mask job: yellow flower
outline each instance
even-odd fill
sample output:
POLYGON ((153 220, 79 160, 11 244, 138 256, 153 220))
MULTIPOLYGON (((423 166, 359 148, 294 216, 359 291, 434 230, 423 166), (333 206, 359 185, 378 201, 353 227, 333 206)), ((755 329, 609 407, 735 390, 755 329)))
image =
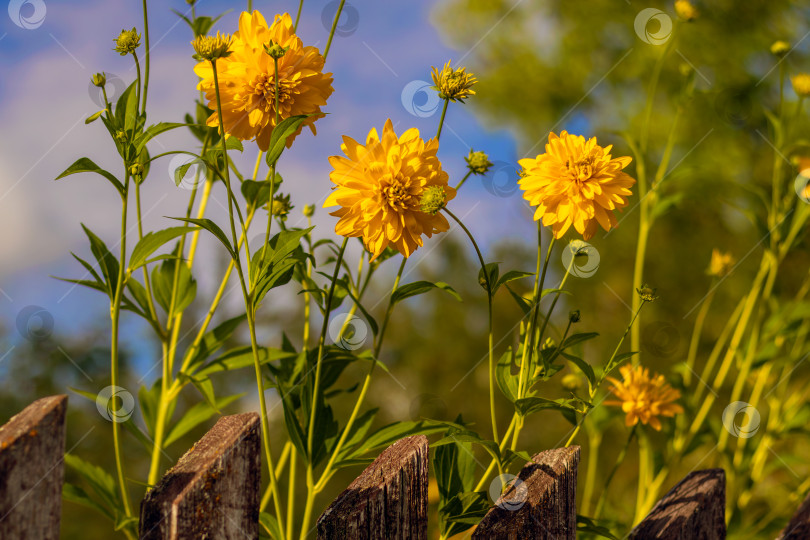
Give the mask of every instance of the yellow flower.
POLYGON ((612 210, 625 206, 635 180, 622 171, 631 161, 630 157, 612 158, 610 154, 611 146, 604 148, 598 145, 595 137, 586 140, 583 136, 573 136, 564 131, 558 136, 551 132, 545 153, 533 158, 518 161, 523 168, 519 182, 524 197, 533 206, 537 206, 534 218, 553 228, 554 237, 560 239, 572 225, 586 240, 592 237, 600 224, 607 231, 619 224, 612 210))
POLYGON ((432 67, 432 78, 435 86, 434 88, 439 91, 439 96, 443 99, 462 102, 471 95, 475 95, 475 91, 470 89, 477 81, 474 75, 466 73, 466 68, 463 67, 457 70, 451 67, 451 61, 448 61, 440 72, 436 67, 432 67))
MULTIPOLYGON (((331 73, 323 73, 324 60, 317 48, 303 45, 301 39, 295 35, 290 14, 277 15, 269 28, 262 14, 255 10, 253 13, 242 12, 239 21, 239 30, 234 33, 229 56, 217 62, 217 74, 219 79, 223 119, 226 132, 242 140, 256 140, 260 149, 266 152, 275 124, 275 74, 274 59, 265 52, 265 45, 271 42, 289 50, 278 61, 279 95, 279 121, 295 115, 312 114, 287 141, 288 148, 305 125, 315 134, 314 122, 325 115, 320 111, 333 91, 331 73)), ((202 79, 197 88, 204 90, 211 108, 217 109, 212 66, 208 61, 197 64, 194 71, 202 79)), ((208 126, 218 126, 218 117, 216 111, 208 119, 208 126)))
POLYGON ((679 17, 684 20, 688 22, 693 20, 697 18, 699 14, 698 10, 694 6, 689 0, 675 0, 675 10, 679 17))
POLYGON ((723 277, 727 275, 734 265, 735 261, 733 257, 730 253, 721 253, 716 247, 712 252, 709 268, 707 270, 707 275, 718 277, 723 277))
POLYGON ((422 235, 430 237, 435 233, 448 231, 449 225, 444 215, 424 213, 421 209, 422 196, 433 186, 443 188, 446 202, 455 197, 456 190, 448 185, 448 176, 437 157, 438 141, 434 138, 425 143, 419 136, 418 129, 412 128, 397 137, 390 119, 385 123, 381 138, 375 128, 371 129, 364 146, 344 135, 342 149, 347 157, 330 156, 330 163, 334 169, 329 177, 336 186, 325 202, 323 207, 340 206, 332 215, 340 218, 335 229, 337 234, 348 237, 362 237, 365 246, 376 258, 390 245, 407 257, 423 244, 422 235))
POLYGON ((628 365, 619 368, 624 381, 619 381, 612 377, 606 377, 612 384, 611 392, 620 400, 616 401, 605 401, 606 405, 620 406, 626 414, 625 423, 628 427, 636 425, 640 421, 645 425, 649 424, 653 429, 660 431, 661 427, 659 416, 672 417, 676 414, 683 413, 683 407, 673 402, 680 398, 680 392, 669 385, 662 375, 655 375, 651 377, 648 369, 638 366, 634 368, 628 365))
POLYGON ((196 37, 191 43, 196 53, 196 58, 200 60, 205 60, 209 61, 227 57, 231 54, 229 50, 232 43, 232 37, 226 34, 221 35, 218 31, 216 36, 205 36, 201 35, 196 37))
POLYGON ((801 73, 791 77, 791 83, 794 90, 796 94, 800 97, 806 97, 810 96, 810 74, 805 73, 801 73))

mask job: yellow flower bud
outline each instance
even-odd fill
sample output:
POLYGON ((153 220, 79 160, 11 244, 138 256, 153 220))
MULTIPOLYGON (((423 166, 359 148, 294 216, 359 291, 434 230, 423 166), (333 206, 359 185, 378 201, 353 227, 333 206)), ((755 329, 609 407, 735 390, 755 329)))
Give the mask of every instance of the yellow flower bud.
POLYGON ((462 102, 471 95, 475 95, 475 91, 469 89, 478 82, 474 75, 466 73, 466 68, 455 69, 451 67, 449 60, 440 72, 436 67, 432 67, 432 78, 435 86, 434 87, 439 93, 440 98, 449 100, 462 102))
POLYGON ((308 204, 310 205, 305 205, 303 209, 303 215, 308 218, 310 218, 314 216, 315 210, 315 205, 313 204, 308 204))
POLYGON ((791 83, 794 90, 796 94, 800 97, 806 97, 810 96, 810 74, 805 73, 801 73, 791 77, 791 83))
POLYGON ((199 36, 191 43, 196 53, 195 57, 199 60, 205 60, 214 61, 219 58, 229 57, 231 53, 229 49, 232 43, 232 39, 230 35, 217 33, 217 36, 199 36))
POLYGON ((735 260, 730 253, 721 253, 716 247, 712 252, 710 264, 707 270, 708 275, 721 278, 727 275, 735 264, 735 260))
POLYGON ((689 22, 697 18, 699 14, 698 10, 694 6, 689 0, 676 0, 675 5, 675 10, 679 17, 685 21, 689 22))
POLYGON ((649 285, 645 284, 640 288, 636 289, 641 298, 645 302, 652 302, 659 298, 656 294, 656 289, 649 286, 649 285))
POLYGON ((770 52, 777 57, 781 57, 785 55, 789 52, 791 47, 789 43, 782 40, 778 40, 773 43, 770 48, 770 52))
POLYGON ((100 88, 104 87, 106 83, 106 77, 104 73, 97 73, 92 76, 92 84, 100 88))

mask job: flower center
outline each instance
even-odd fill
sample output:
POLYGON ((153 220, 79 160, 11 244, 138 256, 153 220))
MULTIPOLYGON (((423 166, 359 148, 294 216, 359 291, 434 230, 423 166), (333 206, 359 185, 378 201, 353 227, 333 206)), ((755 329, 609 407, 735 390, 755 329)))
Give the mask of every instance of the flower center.
MULTIPOLYGON (((275 109, 275 73, 263 73, 254 78, 249 85, 249 94, 247 98, 247 110, 253 110, 257 108, 263 109, 266 113, 274 113, 275 109)), ((279 76, 278 94, 279 114, 282 118, 287 116, 292 106, 294 100, 295 88, 298 84, 298 81, 293 81, 286 78, 284 73, 280 71, 279 76)))
POLYGON ((380 190, 382 202, 388 206, 392 211, 400 213, 414 206, 417 202, 412 192, 410 179, 403 176, 400 171, 392 175, 388 174, 384 175, 380 181, 380 190))
POLYGON ((591 154, 574 162, 567 160, 566 165, 570 179, 575 182, 581 183, 586 181, 593 176, 595 159, 591 154))

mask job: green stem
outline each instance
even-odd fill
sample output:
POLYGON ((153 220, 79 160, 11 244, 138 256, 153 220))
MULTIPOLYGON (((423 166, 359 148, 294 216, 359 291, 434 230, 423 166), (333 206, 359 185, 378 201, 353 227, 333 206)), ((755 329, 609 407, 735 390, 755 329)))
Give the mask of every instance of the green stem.
POLYGON ((316 494, 313 467, 311 459, 314 439, 314 429, 320 384, 322 364, 331 308, 337 281, 348 241, 348 237, 345 237, 339 251, 335 265, 335 269, 325 303, 324 319, 319 342, 318 354, 316 364, 311 407, 311 411, 307 433, 307 452, 308 460, 306 474, 306 479, 308 491, 301 531, 301 539, 306 538, 313 510, 314 500, 316 494))
POLYGON ((341 0, 335 15, 328 39, 324 50, 323 57, 325 62, 327 57, 330 50, 335 31, 341 15, 344 6, 345 0, 341 0))
POLYGON ((629 434, 628 438, 619 454, 607 478, 597 503, 593 517, 598 518, 601 514, 604 504, 607 499, 608 489, 615 475, 619 468, 624 462, 625 457, 638 427, 638 425, 634 425, 629 434))
POLYGON ((293 32, 297 31, 297 29, 301 15, 304 0, 299 0, 299 5, 296 17, 293 32))
MULTIPOLYGON (((445 98, 441 114, 437 131, 436 140, 438 141, 440 138, 447 109, 448 109, 449 99, 445 98)), ((462 180, 462 184, 463 182, 465 180, 462 180)))
POLYGON ((459 190, 466 181, 471 175, 472 174, 472 170, 468 170, 468 171, 458 184, 455 186, 455 190, 459 190))
POLYGON ((143 8, 144 29, 145 47, 145 63, 144 68, 145 68, 143 85, 142 102, 141 110, 145 116, 146 112, 147 97, 150 74, 150 40, 148 20, 147 0, 143 0, 142 4, 143 8))
POLYGON ((357 417, 360 409, 368 391, 376 363, 382 348, 383 339, 394 307, 393 294, 398 288, 404 269, 406 263, 408 259, 404 257, 395 278, 388 304, 378 338, 374 347, 374 352, 371 364, 364 380, 363 385, 348 421, 338 442, 319 480, 314 487, 316 493, 321 491, 330 477, 329 474, 343 447, 357 417))
MULTIPOLYGON (((125 174, 125 186, 122 198, 121 237, 120 246, 120 260, 119 269, 114 296, 111 307, 111 386, 115 387, 119 385, 119 344, 120 310, 126 273, 127 206, 127 196, 129 185, 129 174, 128 170, 125 174)), ((132 516, 131 508, 123 470, 119 424, 116 418, 112 418, 112 424, 115 461, 119 487, 126 517, 132 516)))
POLYGON ((490 280, 490 276, 480 250, 472 234, 457 216, 445 207, 443 211, 456 221, 471 241, 477 255, 485 282, 487 294, 488 308, 488 344, 489 374, 489 391, 490 411, 493 435, 493 439, 497 444, 499 441, 495 405, 495 368, 494 353, 493 324, 493 285, 490 280))
MULTIPOLYGON (((246 284, 239 253, 235 252, 233 257, 243 295, 250 334, 256 380, 260 404, 260 413, 262 424, 262 433, 271 487, 274 494, 273 502, 280 531, 284 535, 284 525, 273 464, 269 435, 269 424, 264 393, 264 388, 258 351, 255 327, 255 308, 246 284)), ((226 163, 228 159, 224 124, 218 80, 216 61, 211 60, 213 73, 220 133, 220 141, 223 157, 226 163)), ((237 204, 231 187, 229 170, 226 165, 224 175, 228 197, 229 222, 234 250, 238 244, 233 209, 237 204)), ((243 224, 242 236, 246 236, 246 232, 243 224)))
POLYGON ((638 524, 646 514, 645 503, 645 490, 647 486, 650 469, 650 453, 649 442, 645 433, 643 430, 639 430, 638 442, 639 444, 639 474, 637 490, 636 507, 633 521, 633 525, 638 524))

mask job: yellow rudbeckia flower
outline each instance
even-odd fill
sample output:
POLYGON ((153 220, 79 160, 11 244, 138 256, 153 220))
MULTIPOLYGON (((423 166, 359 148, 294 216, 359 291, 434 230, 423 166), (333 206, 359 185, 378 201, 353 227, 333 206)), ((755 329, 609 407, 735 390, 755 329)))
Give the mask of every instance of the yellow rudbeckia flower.
MULTIPOLYGON (((324 59, 316 47, 303 45, 301 39, 294 33, 292 20, 289 14, 277 15, 270 27, 259 11, 251 13, 243 12, 239 20, 239 30, 234 33, 229 56, 218 60, 216 65, 220 85, 223 119, 226 133, 243 140, 256 140, 260 149, 266 152, 275 124, 275 61, 265 50, 265 45, 272 42, 288 50, 278 61, 279 99, 279 121, 294 115, 312 114, 286 142, 289 147, 305 125, 315 133, 314 121, 323 116, 321 109, 333 91, 331 73, 323 73, 324 59)), ((212 66, 208 60, 195 65, 194 71, 202 79, 197 88, 204 91, 210 107, 216 109, 216 98, 212 66)), ((218 126, 216 111, 208 120, 208 126, 218 126)))
POLYGON ((587 240, 593 236, 600 224, 606 231, 619 224, 612 210, 628 205, 626 197, 631 195, 631 188, 635 180, 622 171, 631 161, 630 157, 612 158, 610 152, 613 146, 602 147, 598 145, 595 137, 588 139, 562 131, 558 137, 554 132, 550 134, 545 153, 533 158, 522 159, 518 163, 524 168, 518 185, 524 192, 524 197, 536 210, 534 218, 553 228, 554 237, 560 239, 572 225, 587 240))
POLYGON ((450 225, 441 213, 425 213, 422 208, 422 196, 427 194, 436 199, 436 188, 444 189, 444 203, 455 197, 456 190, 448 185, 448 176, 437 157, 438 141, 434 138, 425 143, 414 127, 397 137, 390 119, 385 123, 381 137, 375 128, 371 129, 364 146, 350 137, 344 137, 341 148, 347 157, 330 156, 330 163, 334 169, 329 176, 336 187, 324 203, 324 207, 341 206, 330 214, 340 218, 335 229, 337 234, 347 237, 362 237, 365 246, 376 258, 390 245, 407 257, 423 244, 422 234, 430 238, 434 233, 447 231, 450 225))

